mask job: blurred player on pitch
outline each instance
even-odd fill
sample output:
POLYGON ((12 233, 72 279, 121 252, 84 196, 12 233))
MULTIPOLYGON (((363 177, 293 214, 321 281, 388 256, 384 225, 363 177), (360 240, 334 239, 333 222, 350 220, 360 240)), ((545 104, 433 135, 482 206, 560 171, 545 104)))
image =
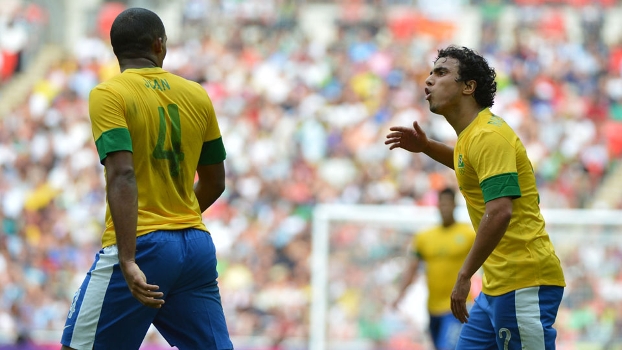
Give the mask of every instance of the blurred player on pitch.
POLYGON ((233 349, 221 304, 217 278, 215 246, 203 223, 201 214, 219 198, 225 187, 224 161, 226 154, 212 104, 205 90, 199 85, 163 70, 167 38, 162 21, 154 12, 139 8, 130 8, 117 15, 110 32, 111 43, 121 69, 121 74, 95 87, 90 94, 89 111, 94 139, 101 162, 105 166, 107 200, 106 225, 102 240, 102 247, 74 299, 67 318, 61 341, 64 349, 138 349, 152 322, 168 342, 179 349, 233 349), (198 172, 198 183, 193 182, 198 172))
POLYGON ((455 219, 454 212, 456 207, 455 198, 455 193, 451 188, 446 188, 438 193, 438 207, 441 218, 441 224, 413 236, 410 247, 411 259, 401 283, 398 295, 394 301, 392 307, 396 308, 404 296, 407 289, 414 281, 420 262, 425 262, 428 296, 429 330, 435 349, 440 350, 454 350, 462 325, 452 314, 450 298, 454 282, 466 257, 470 250, 475 238, 475 233, 470 224, 458 223, 455 219))
POLYGON ((470 218, 476 233, 474 244, 459 272, 451 295, 451 309, 455 317, 464 323, 456 349, 462 350, 515 349, 554 350, 557 331, 553 328, 565 285, 564 275, 560 263, 545 227, 545 222, 540 212, 538 191, 532 166, 521 140, 505 121, 490 111, 496 91, 495 72, 484 58, 470 49, 451 46, 439 51, 432 70, 425 82, 425 92, 431 112, 442 115, 454 129, 458 137, 455 148, 430 139, 415 120, 412 127, 391 127, 385 143, 392 149, 401 148, 417 153, 422 152, 442 164, 454 169, 460 190, 465 199, 470 218), (470 278, 483 265, 483 289, 469 312, 465 303, 471 286, 470 278))

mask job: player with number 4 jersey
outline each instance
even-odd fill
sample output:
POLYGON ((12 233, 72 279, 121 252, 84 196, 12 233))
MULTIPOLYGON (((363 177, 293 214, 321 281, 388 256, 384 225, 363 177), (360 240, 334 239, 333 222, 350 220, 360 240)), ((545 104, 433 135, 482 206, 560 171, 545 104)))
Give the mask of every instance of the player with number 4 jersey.
MULTIPOLYGON (((116 151, 129 151, 134 153, 134 165, 138 187, 138 210, 137 237, 156 230, 172 230, 189 227, 206 230, 199 214, 199 204, 192 188, 197 165, 221 162, 225 159, 225 150, 212 104, 204 88, 198 84, 168 72, 158 66, 153 68, 128 69, 110 80, 100 84, 90 93, 90 115, 94 137, 100 159, 104 159, 108 153, 116 151)), ((106 216, 106 228, 102 242, 104 247, 115 244, 114 226, 108 209, 106 216)))
POLYGON ((154 12, 140 8, 130 8, 117 15, 110 32, 111 43, 120 65, 121 74, 95 87, 90 93, 89 110, 95 144, 105 172, 107 204, 101 250, 96 255, 93 264, 72 300, 61 339, 62 349, 139 349, 149 328, 153 324, 172 347, 180 349, 204 349, 225 350, 234 349, 229 337, 217 283, 216 256, 214 243, 202 220, 202 213, 220 197, 225 188, 224 162, 226 154, 212 104, 205 90, 198 84, 165 71, 162 66, 166 52, 166 34, 161 20, 154 12))

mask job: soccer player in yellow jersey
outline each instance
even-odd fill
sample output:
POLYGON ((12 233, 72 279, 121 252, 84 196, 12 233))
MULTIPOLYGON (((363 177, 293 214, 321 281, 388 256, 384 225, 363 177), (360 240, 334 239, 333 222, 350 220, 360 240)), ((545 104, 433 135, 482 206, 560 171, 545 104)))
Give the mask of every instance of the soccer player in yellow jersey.
POLYGON ((455 170, 460 190, 465 199, 470 218, 476 233, 476 239, 458 274, 451 296, 451 307, 453 315, 464 324, 456 349, 462 350, 511 349, 555 349, 556 331, 553 327, 565 285, 562 268, 545 228, 545 222, 539 210, 539 197, 533 170, 522 142, 504 120, 490 111, 496 91, 495 72, 484 58, 470 49, 451 46, 439 51, 432 70, 425 82, 425 94, 432 112, 444 116, 459 137, 454 148, 429 138, 415 120, 412 127, 391 127, 385 143, 392 149, 401 148, 417 153, 422 152, 437 161, 455 170), (466 300, 470 287, 470 278, 481 266, 484 272, 482 291, 469 312, 466 306, 466 300))
POLYGON ((163 23, 155 13, 142 8, 130 8, 117 15, 110 32, 111 43, 122 73, 95 87, 90 93, 89 110, 95 144, 105 171, 107 202, 106 225, 102 240, 102 247, 81 286, 75 295, 67 317, 61 341, 63 349, 138 349, 152 323, 171 345, 181 349, 233 349, 229 336, 217 284, 216 257, 213 241, 202 221, 201 213, 216 201, 224 191, 225 183, 224 159, 226 155, 214 110, 206 91, 199 85, 163 70, 167 39, 163 23))
POLYGON ((410 262, 402 280, 398 294, 392 305, 395 309, 400 302, 406 291, 413 281, 419 267, 420 261, 425 263, 428 294, 429 329, 435 349, 440 350, 454 350, 462 325, 452 314, 450 304, 450 298, 454 281, 475 239, 475 232, 470 224, 456 222, 454 214, 455 206, 455 192, 450 188, 446 188, 438 193, 438 207, 441 219, 441 223, 429 229, 414 235, 410 249, 411 257, 410 262))

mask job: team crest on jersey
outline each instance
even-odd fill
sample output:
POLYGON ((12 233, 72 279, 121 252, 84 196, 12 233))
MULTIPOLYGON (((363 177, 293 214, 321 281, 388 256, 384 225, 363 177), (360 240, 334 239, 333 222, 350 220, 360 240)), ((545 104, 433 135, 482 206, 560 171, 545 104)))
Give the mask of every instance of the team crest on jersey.
POLYGON ((459 174, 463 175, 465 170, 464 168, 465 166, 463 156, 464 155, 460 154, 458 156, 458 170, 459 174))

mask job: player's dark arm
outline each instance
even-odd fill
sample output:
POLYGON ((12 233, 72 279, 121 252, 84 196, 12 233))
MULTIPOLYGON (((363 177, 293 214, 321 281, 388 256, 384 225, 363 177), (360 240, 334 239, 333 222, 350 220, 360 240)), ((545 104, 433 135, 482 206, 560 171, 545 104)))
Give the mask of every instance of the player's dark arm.
POLYGON ((393 303, 393 307, 397 307, 400 302, 404 296, 407 289, 412 284, 415 279, 419 265, 420 259, 416 257, 410 259, 408 267, 405 272, 400 284, 399 291, 398 289, 398 294, 393 303))
POLYGON ((464 262, 458 277, 458 279, 470 279, 483 264, 501 240, 505 233, 509 224, 511 218, 513 207, 512 199, 509 197, 501 197, 487 202, 484 215, 478 229, 475 240, 471 249, 464 262))
POLYGON ((133 164, 133 154, 128 151, 118 151, 108 154, 104 161, 106 172, 107 197, 111 215, 114 224, 118 253, 119 265, 130 291, 135 298, 144 305, 155 308, 159 308, 164 304, 163 293, 155 291, 160 288, 156 285, 147 284, 146 277, 135 262, 138 207, 138 193, 133 164))
POLYGON ((199 203, 201 212, 203 212, 213 204, 221 195, 225 189, 225 173, 224 162, 208 165, 200 165, 197 167, 198 179, 194 187, 194 191, 199 203))
POLYGON ((136 181, 133 164, 133 156, 131 152, 127 151, 110 152, 105 159, 107 191, 107 197, 111 215, 114 225, 117 243, 119 259, 119 263, 122 265, 127 262, 131 262, 135 261, 138 198, 136 181))

